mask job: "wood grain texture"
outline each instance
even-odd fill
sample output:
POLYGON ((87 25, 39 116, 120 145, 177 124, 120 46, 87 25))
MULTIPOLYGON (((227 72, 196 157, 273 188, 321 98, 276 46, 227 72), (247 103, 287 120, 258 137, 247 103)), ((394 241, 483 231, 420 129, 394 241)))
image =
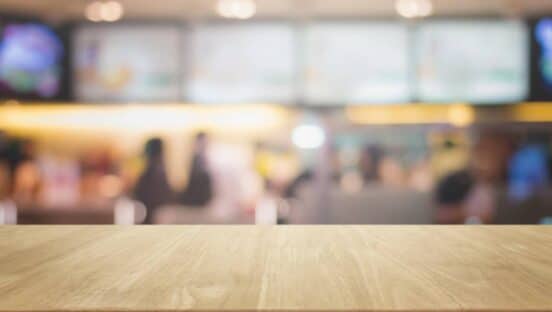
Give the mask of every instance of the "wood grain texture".
POLYGON ((552 311, 552 227, 524 226, 294 226, 272 227, 248 226, 8 226, 0 228, 0 311, 183 311, 187 310, 236 311, 287 311, 291 310, 326 311, 552 311))

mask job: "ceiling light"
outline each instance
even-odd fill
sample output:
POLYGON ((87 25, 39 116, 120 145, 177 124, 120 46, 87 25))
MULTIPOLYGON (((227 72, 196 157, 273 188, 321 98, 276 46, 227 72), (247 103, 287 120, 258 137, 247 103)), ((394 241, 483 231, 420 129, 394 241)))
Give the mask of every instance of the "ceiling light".
POLYGON ((216 7, 216 10, 219 15, 226 18, 245 19, 250 18, 255 15, 256 11, 256 5, 254 0, 219 0, 216 7))
POLYGON ((114 22, 122 18, 123 14, 123 7, 120 2, 113 1, 109 1, 104 3, 103 2, 102 10, 102 14, 103 20, 107 21, 108 22, 114 22))
POLYGON ((121 19, 123 15, 124 11, 122 4, 116 1, 94 1, 87 6, 85 11, 85 15, 87 19, 93 22, 114 22, 121 19))
POLYGON ((427 17, 433 13, 433 3, 429 0, 396 0, 395 6, 397 13, 403 17, 408 18, 416 18, 427 17))
POLYGON ((102 21, 102 5, 104 5, 100 2, 93 2, 87 5, 85 12, 85 15, 87 19, 93 22, 98 22, 102 21))

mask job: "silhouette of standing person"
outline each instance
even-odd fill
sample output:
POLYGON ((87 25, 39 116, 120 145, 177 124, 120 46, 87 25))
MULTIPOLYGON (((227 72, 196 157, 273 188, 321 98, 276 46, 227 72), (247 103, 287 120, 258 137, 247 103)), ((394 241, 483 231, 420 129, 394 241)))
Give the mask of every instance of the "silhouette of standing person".
POLYGON ((189 174, 188 183, 186 188, 180 196, 180 203, 186 206, 197 207, 201 207, 207 205, 213 197, 213 184, 211 175, 208 168, 206 152, 208 144, 208 137, 206 133, 201 132, 196 135, 193 150, 192 162, 189 174))
POLYGON ((146 206, 147 214, 144 223, 152 225, 154 212, 159 206, 170 203, 173 198, 173 192, 170 187, 168 181, 164 164, 164 154, 163 143, 160 138, 152 138, 145 144, 146 167, 139 179, 135 188, 134 194, 136 199, 140 201, 146 206))

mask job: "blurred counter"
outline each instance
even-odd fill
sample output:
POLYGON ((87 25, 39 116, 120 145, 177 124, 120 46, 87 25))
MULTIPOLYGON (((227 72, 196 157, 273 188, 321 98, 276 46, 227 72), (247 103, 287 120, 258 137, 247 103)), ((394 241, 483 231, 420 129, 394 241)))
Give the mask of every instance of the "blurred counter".
POLYGON ((62 209, 40 208, 34 208, 22 209, 18 211, 18 219, 17 217, 18 224, 114 224, 114 210, 107 207, 106 208, 76 209, 62 209))
MULTIPOLYGON (((12 223, 23 224, 90 224, 113 224, 126 225, 139 223, 143 222, 146 213, 145 208, 142 203, 124 198, 114 201, 107 201, 100 203, 83 203, 67 206, 29 205, 12 206, 17 208, 15 211, 16 216, 12 223)), ((0 213, 6 208, 0 201, 0 213)))
POLYGON ((110 226, 18 227, 0 227, 3 254, 0 260, 0 311, 255 311, 301 311, 547 311, 552 310, 550 291, 552 287, 552 227, 538 226, 225 226, 156 226, 124 227, 110 226))

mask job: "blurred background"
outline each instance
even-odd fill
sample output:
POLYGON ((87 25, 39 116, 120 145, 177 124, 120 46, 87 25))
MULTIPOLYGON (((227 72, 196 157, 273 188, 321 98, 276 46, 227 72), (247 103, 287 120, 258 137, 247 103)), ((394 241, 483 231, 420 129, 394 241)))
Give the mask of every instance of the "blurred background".
POLYGON ((167 0, 0 0, 0 224, 474 224, 552 224, 552 1, 530 0, 167 0))

